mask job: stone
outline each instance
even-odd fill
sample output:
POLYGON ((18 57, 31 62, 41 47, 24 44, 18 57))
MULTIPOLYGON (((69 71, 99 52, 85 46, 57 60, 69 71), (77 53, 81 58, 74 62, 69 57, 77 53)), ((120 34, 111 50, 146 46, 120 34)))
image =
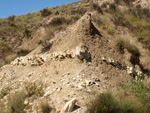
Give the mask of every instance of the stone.
POLYGON ((76 53, 75 51, 77 58, 78 58, 83 61, 85 58, 85 60, 90 62, 91 60, 91 56, 90 52, 89 52, 87 47, 83 44, 80 44, 80 45, 76 47, 76 53))
POLYGON ((73 99, 67 102, 64 107, 61 111, 60 113, 63 113, 72 112, 74 107, 75 107, 76 102, 77 102, 76 98, 73 98, 73 99))
POLYGON ((44 97, 46 97, 52 94, 52 92, 51 91, 47 91, 44 95, 44 97))
POLYGON ((25 100, 24 103, 24 105, 27 105, 29 103, 28 100, 25 100))

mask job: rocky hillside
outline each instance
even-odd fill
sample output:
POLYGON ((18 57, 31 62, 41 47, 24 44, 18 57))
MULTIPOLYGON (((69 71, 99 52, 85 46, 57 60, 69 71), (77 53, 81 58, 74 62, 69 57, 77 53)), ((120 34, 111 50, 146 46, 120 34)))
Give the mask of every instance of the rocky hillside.
POLYGON ((150 108, 149 97, 149 80, 150 60, 149 56, 150 48, 150 35, 149 31, 150 11, 144 4, 149 2, 138 1, 118 0, 112 1, 100 0, 94 1, 86 0, 56 7, 46 8, 40 11, 25 15, 17 16, 12 16, 5 19, 1 19, 0 38, 1 65, 0 72, 0 113, 68 113, 104 113, 102 112, 113 113, 136 113, 138 112, 149 113, 150 108))

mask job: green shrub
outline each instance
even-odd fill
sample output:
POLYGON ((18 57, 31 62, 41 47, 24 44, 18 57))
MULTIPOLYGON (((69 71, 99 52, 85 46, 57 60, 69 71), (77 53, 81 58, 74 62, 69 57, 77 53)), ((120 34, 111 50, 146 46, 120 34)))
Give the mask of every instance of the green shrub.
POLYGON ((27 96, 28 96, 30 97, 34 95, 41 96, 45 93, 44 92, 43 87, 40 85, 39 87, 38 84, 34 83, 27 83, 26 87, 25 88, 26 93, 27 91, 27 96))
POLYGON ((52 14, 52 12, 46 8, 40 11, 41 12, 41 16, 44 17, 48 16, 52 14))
POLYGON ((31 35, 31 30, 30 30, 26 27, 24 27, 24 35, 28 37, 32 36, 31 35))
POLYGON ((25 104, 24 106, 24 101, 26 97, 25 93, 23 92, 16 92, 15 94, 11 95, 10 96, 8 100, 8 113, 26 113, 24 112, 25 104))
POLYGON ((108 93, 103 93, 99 95, 94 99, 90 101, 87 105, 87 113, 138 113, 138 107, 140 107, 133 104, 131 104, 131 102, 123 100, 124 101, 120 101, 118 100, 113 96, 111 95, 113 94, 106 92, 108 93))

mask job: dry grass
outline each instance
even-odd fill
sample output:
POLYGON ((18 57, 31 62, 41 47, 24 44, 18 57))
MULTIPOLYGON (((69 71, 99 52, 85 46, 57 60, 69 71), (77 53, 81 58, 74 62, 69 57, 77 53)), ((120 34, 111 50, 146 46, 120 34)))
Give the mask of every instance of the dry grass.
POLYGON ((5 87, 1 89, 0 94, 0 99, 1 99, 8 94, 11 88, 9 87, 11 86, 5 86, 5 87))
POLYGON ((26 97, 25 93, 22 91, 20 92, 16 92, 15 94, 11 95, 10 96, 8 100, 8 107, 7 112, 10 113, 26 113, 24 112, 25 104, 24 106, 24 101, 26 97))

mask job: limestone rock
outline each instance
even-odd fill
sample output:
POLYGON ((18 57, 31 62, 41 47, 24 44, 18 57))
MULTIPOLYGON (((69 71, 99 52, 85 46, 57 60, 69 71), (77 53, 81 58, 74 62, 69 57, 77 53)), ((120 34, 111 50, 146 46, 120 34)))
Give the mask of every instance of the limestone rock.
POLYGON ((84 60, 85 59, 87 61, 91 61, 91 55, 89 51, 88 52, 88 48, 83 44, 81 44, 77 47, 76 48, 76 55, 80 60, 84 60))
POLYGON ((68 101, 64 107, 61 111, 60 113, 72 112, 73 109, 77 101, 74 97, 72 100, 68 101))

